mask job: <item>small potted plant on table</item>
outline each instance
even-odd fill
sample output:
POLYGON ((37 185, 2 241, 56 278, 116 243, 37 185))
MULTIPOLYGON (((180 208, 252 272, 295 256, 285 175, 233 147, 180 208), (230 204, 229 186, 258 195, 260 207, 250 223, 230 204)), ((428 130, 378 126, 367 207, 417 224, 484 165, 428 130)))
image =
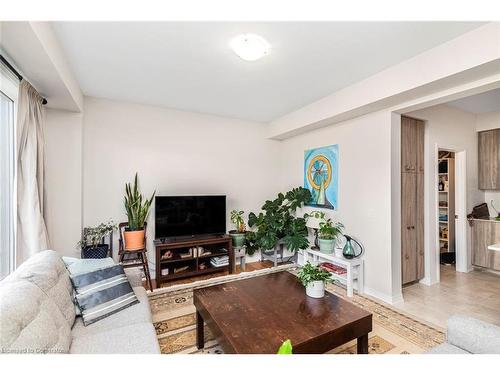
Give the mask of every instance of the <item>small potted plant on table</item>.
POLYGON ((124 200, 124 204, 128 218, 128 225, 125 229, 124 234, 125 250, 130 251, 143 249, 145 246, 144 239, 145 241, 145 225, 155 193, 154 191, 149 201, 143 197, 139 190, 138 183, 138 177, 136 172, 133 186, 128 182, 125 187, 126 193, 124 200))
POLYGON ((327 254, 331 254, 334 252, 334 248, 338 237, 342 232, 343 226, 341 223, 333 223, 331 219, 327 220, 319 224, 320 228, 319 229, 319 245, 320 251, 327 254))
POLYGON ((106 223, 102 223, 95 227, 85 227, 83 231, 81 240, 77 243, 77 247, 81 249, 81 257, 85 259, 86 258, 92 258, 99 259, 108 257, 109 245, 101 243, 104 237, 112 233, 116 228, 112 221, 106 223))
POLYGON ((299 279, 306 289, 306 294, 311 297, 316 298, 323 298, 325 291, 325 282, 332 279, 332 277, 330 273, 319 266, 315 266, 307 262, 300 270, 298 274, 299 279))
POLYGON ((234 225, 236 229, 229 231, 229 235, 230 235, 232 239, 232 243, 233 247, 239 248, 245 245, 246 231, 246 226, 243 217, 244 211, 232 210, 230 214, 231 221, 234 225))

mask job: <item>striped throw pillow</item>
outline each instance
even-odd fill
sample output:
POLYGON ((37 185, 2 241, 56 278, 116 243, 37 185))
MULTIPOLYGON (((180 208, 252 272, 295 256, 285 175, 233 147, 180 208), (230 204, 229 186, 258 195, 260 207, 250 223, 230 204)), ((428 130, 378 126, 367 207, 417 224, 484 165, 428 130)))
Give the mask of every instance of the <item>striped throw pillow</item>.
POLYGON ((81 312, 84 325, 86 326, 113 314, 139 302, 127 278, 121 265, 115 265, 110 267, 104 268, 83 274, 74 275, 70 275, 76 294, 76 300, 81 312))

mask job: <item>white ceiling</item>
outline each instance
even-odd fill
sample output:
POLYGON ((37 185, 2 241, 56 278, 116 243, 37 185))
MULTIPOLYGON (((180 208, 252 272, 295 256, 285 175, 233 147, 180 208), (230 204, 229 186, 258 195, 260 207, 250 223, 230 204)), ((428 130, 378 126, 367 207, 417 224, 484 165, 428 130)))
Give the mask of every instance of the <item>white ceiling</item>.
POLYGON ((479 94, 471 96, 447 103, 449 105, 465 111, 478 114, 483 113, 493 112, 500 111, 500 89, 496 89, 479 94))
POLYGON ((129 101, 191 111, 257 121, 268 122, 356 82, 482 25, 481 23, 451 22, 284 22, 258 23, 204 22, 54 22, 54 28, 85 95, 129 101), (228 44, 233 36, 246 32, 256 33, 267 39, 272 46, 271 54, 255 62, 244 62, 230 50, 228 44))

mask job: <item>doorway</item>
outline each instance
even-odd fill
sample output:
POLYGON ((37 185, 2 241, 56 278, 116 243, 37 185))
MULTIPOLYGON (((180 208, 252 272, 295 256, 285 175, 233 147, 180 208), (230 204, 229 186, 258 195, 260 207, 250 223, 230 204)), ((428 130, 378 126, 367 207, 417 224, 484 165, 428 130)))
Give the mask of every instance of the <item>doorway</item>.
POLYGON ((448 267, 458 272, 469 272, 467 242, 466 173, 466 150, 457 150, 436 146, 437 154, 435 183, 436 199, 436 237, 435 244, 437 282, 441 280, 442 267, 448 267))
POLYGON ((439 264, 455 267, 456 257, 456 247, 455 206, 455 152, 439 149, 438 152, 438 173, 437 177, 438 185, 437 219, 438 225, 438 240, 439 264))

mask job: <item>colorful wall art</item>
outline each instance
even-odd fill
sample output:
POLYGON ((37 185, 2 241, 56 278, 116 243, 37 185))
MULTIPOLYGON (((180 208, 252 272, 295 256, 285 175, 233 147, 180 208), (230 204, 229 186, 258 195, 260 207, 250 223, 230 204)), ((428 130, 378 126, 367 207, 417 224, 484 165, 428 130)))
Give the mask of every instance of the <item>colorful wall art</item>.
POLYGON ((312 195, 312 200, 309 205, 319 207, 327 208, 336 210, 338 206, 338 166, 339 148, 337 144, 304 151, 304 187, 310 190, 312 195))

